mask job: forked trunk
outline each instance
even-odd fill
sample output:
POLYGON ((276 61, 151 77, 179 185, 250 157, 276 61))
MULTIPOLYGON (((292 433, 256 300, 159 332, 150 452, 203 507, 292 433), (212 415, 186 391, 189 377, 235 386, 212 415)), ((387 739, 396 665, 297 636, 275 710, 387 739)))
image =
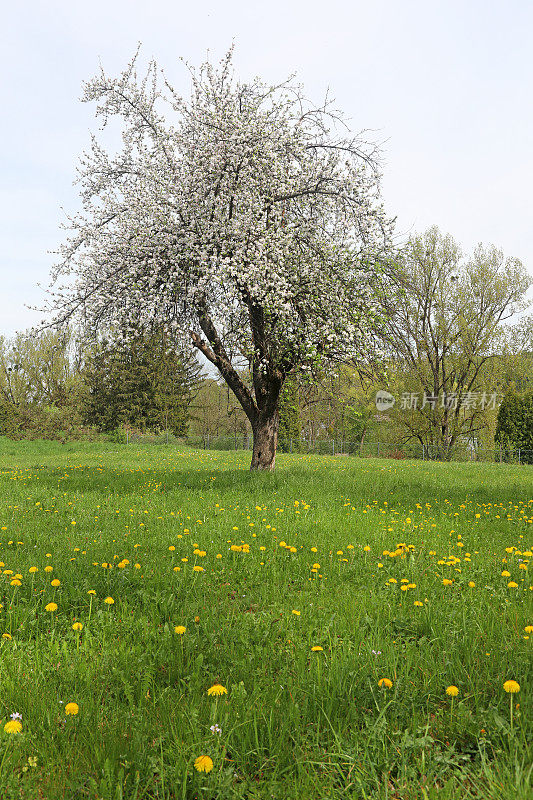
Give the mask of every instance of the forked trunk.
POLYGON ((259 415, 257 420, 253 426, 253 450, 250 470, 274 470, 278 435, 279 421, 279 415, 277 409, 269 416, 263 415, 259 415))

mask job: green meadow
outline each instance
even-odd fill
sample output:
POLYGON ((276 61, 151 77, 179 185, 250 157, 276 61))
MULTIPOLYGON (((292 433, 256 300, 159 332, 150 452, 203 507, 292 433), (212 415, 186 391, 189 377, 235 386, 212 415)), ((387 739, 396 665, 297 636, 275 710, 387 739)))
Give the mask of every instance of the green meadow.
POLYGON ((1 441, 0 448, 1 677, 0 794, 2 800, 74 798, 156 800, 186 798, 308 800, 334 798, 531 800, 533 720, 533 468, 509 465, 441 463, 278 454, 275 474, 250 474, 248 452, 223 453, 162 446, 1 441))

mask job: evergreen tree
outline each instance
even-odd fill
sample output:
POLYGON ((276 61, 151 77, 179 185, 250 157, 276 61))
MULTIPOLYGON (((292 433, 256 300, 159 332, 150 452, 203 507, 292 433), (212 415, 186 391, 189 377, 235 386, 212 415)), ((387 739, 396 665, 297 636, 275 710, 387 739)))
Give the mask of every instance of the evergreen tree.
POLYGON ((281 449, 287 449, 289 443, 291 439, 299 439, 300 435, 299 403, 298 392, 298 387, 294 378, 286 380, 284 385, 280 393, 279 412, 279 429, 278 436, 281 449))
POLYGON ((144 430, 170 430, 176 435, 183 435, 188 430, 189 406, 199 378, 200 366, 192 354, 187 354, 162 331, 156 333, 139 335, 125 343, 119 343, 103 340, 96 344, 86 363, 84 376, 88 391, 84 411, 85 421, 105 431, 113 430, 122 425, 129 425, 144 430))
POLYGON ((513 391, 505 396, 498 410, 497 425, 495 441, 508 448, 522 450, 521 461, 528 463, 533 463, 533 391, 528 391, 521 395, 513 391))

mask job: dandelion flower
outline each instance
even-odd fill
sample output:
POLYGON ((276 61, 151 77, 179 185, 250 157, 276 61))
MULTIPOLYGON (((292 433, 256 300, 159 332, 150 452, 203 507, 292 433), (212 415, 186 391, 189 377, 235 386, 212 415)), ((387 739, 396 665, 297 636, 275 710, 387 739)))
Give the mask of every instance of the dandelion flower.
POLYGON ((34 566, 33 566, 29 568, 29 572, 30 574, 35 573, 38 571, 38 567, 34 566))
POLYGON ((513 694, 520 692, 520 687, 519 683, 514 680, 506 680, 503 685, 505 692, 513 694))
POLYGON ((208 773, 213 769, 213 760, 209 756, 205 755, 201 755, 195 759, 194 765, 195 769, 199 772, 203 772, 208 773))
POLYGON ((533 625, 529 625, 525 627, 525 632, 529 634, 529 633, 533 633, 533 625))
POLYGON ((323 649, 322 647, 317 645, 318 646, 313 646, 311 649, 312 652, 318 652, 323 651, 323 649))
POLYGON ((470 581, 469 580, 468 585, 470 588, 475 588, 476 585, 474 581, 470 581))
POLYGON ((393 684, 391 680, 387 678, 381 678, 378 682, 378 686, 380 687, 391 688, 393 684))
POLYGON ((88 594, 93 596, 96 595, 96 591, 92 589, 87 591, 88 594))
POLYGON ((216 683, 207 690, 207 694, 210 696, 217 696, 217 697, 222 695, 227 694, 227 689, 222 684, 216 683))
POLYGON ((105 598, 104 603, 110 605, 114 604, 115 600, 111 597, 109 596, 105 598))
POLYGON ((291 613, 294 615, 300 616, 301 614, 301 612, 295 609, 293 609, 291 613))
POLYGON ((451 685, 446 688, 446 694, 451 697, 455 697, 459 694, 459 690, 457 686, 453 685, 451 685))
POLYGON ((80 622, 74 622, 72 626, 72 629, 75 631, 81 631, 83 627, 83 624, 80 622))
POLYGON ((508 588, 518 588, 518 584, 516 582, 512 581, 511 581, 507 583, 508 588))
POLYGON ((441 583, 445 586, 451 586, 453 583, 453 581, 449 579, 444 578, 441 583))
POLYGON ((21 586, 22 584, 20 580, 18 579, 14 579, 10 581, 10 585, 13 586, 21 586))
POLYGON ((45 606, 45 610, 49 612, 53 612, 57 610, 58 609, 58 605, 54 602, 50 602, 45 606))
POLYGON ((7 632, 2 634, 2 638, 7 639, 12 639, 12 636, 8 633, 7 632))
POLYGON ((181 635, 185 634, 186 630, 186 627, 182 625, 178 625, 180 626, 175 626, 174 630, 176 634, 181 635))
POLYGON ((204 568, 202 566, 196 565, 193 567, 193 571, 198 572, 203 572, 204 570, 204 568))
POLYGON ((22 726, 21 722, 17 719, 13 719, 9 721, 4 725, 4 732, 11 734, 20 734, 22 731, 22 726))
POLYGON ((73 715, 73 716, 77 715, 79 711, 79 707, 77 703, 73 702, 70 702, 66 704, 65 709, 65 714, 68 715, 73 715))
POLYGON ((56 587, 60 586, 60 582, 61 583, 59 579, 53 579, 51 582, 51 586, 56 587))

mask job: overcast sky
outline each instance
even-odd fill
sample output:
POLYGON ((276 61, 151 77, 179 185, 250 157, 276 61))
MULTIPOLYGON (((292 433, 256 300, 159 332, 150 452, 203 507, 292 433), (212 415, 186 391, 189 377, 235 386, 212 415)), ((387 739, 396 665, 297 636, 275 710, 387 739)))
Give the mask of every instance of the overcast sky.
POLYGON ((433 223, 454 236, 467 252, 478 242, 495 244, 507 254, 520 258, 533 274, 533 58, 532 54, 533 4, 530 0, 361 0, 319 2, 296 0, 183 2, 179 0, 25 0, 3 4, 0 39, 1 170, 0 175, 0 333, 9 335, 32 325, 40 316, 24 307, 43 301, 37 283, 47 285, 54 250, 65 235, 60 226, 64 211, 76 210, 79 190, 72 186, 78 158, 96 127, 93 105, 80 103, 82 83, 96 73, 100 61, 108 74, 120 73, 141 41, 145 58, 154 57, 167 72, 175 87, 187 92, 190 80, 179 56, 197 65, 208 55, 218 61, 234 40, 236 69, 241 80, 257 75, 274 84, 295 71, 309 98, 320 102, 329 87, 338 107, 350 117, 353 130, 372 129, 374 139, 384 143, 383 196, 389 212, 398 218, 398 232, 422 231, 433 223))

